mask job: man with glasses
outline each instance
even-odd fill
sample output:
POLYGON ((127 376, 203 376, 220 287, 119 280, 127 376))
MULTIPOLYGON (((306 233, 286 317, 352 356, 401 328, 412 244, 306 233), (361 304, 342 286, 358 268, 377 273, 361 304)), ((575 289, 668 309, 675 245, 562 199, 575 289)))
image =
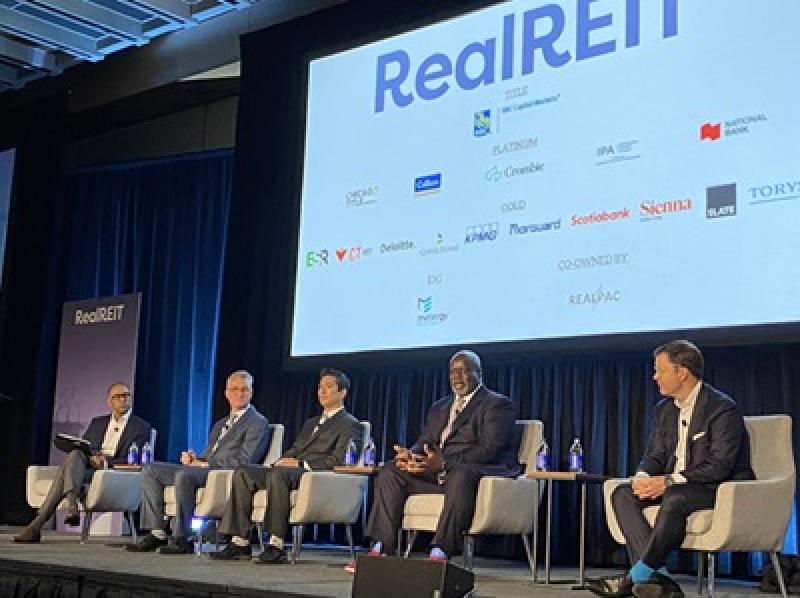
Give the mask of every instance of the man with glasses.
POLYGON ((52 517, 61 501, 66 498, 68 504, 65 524, 76 526, 80 521, 78 502, 81 498, 83 485, 91 481, 94 471, 125 463, 131 446, 134 442, 140 447, 150 439, 150 425, 143 419, 131 413, 132 394, 124 383, 113 383, 107 391, 107 403, 112 413, 93 418, 83 436, 90 444, 91 455, 87 456, 83 451, 76 449, 71 451, 60 468, 36 517, 17 535, 13 537, 13 541, 19 543, 34 543, 40 541, 42 525, 52 517))
POLYGON ((159 554, 188 554, 193 552, 193 545, 188 539, 197 489, 205 484, 210 469, 234 469, 242 465, 254 463, 262 459, 266 451, 269 435, 267 419, 250 404, 253 392, 253 376, 245 370, 237 370, 229 376, 226 383, 225 395, 230 407, 230 414, 213 425, 206 448, 199 456, 189 448, 181 453, 180 464, 164 463, 153 463, 142 466, 142 501, 140 513, 141 528, 152 530, 136 544, 129 544, 126 548, 131 551, 140 552, 159 550, 159 554), (165 486, 175 486, 176 514, 172 523, 172 535, 168 538, 164 513, 164 490, 165 486))

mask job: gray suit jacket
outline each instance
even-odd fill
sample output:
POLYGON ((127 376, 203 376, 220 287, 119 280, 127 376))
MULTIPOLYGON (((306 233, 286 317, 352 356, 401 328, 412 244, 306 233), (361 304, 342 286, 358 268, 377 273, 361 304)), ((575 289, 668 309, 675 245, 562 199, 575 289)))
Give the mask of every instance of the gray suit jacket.
POLYGON ((344 457, 350 440, 354 440, 359 455, 363 444, 363 429, 357 419, 343 409, 328 420, 313 433, 321 416, 316 416, 306 420, 291 448, 285 452, 284 456, 298 459, 307 463, 312 470, 330 470, 335 466, 344 464, 344 457))
POLYGON ((212 450, 228 418, 224 417, 216 422, 213 426, 209 437, 208 444, 199 458, 206 460, 211 468, 224 469, 234 469, 241 465, 251 464, 260 462, 265 456, 269 439, 268 420, 256 410, 251 404, 249 408, 234 424, 221 440, 216 452, 212 450))

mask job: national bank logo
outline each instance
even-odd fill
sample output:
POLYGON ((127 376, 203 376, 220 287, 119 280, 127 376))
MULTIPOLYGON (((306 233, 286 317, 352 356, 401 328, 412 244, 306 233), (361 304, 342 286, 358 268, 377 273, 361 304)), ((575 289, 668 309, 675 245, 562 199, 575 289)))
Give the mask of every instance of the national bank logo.
POLYGON ((491 109, 485 109, 474 113, 473 128, 473 136, 477 138, 484 137, 491 133, 491 109))
POLYGON ((721 185, 707 188, 706 195, 706 215, 708 219, 736 216, 737 212, 737 186, 735 182, 729 184, 721 185))
POLYGON ((442 183, 442 174, 440 173, 431 174, 417 177, 414 180, 414 195, 418 197, 430 195, 441 191, 442 183))
POLYGON ((726 138, 751 133, 753 128, 758 126, 768 121, 768 116, 764 113, 755 113, 727 119, 717 122, 706 122, 700 125, 700 141, 718 141, 722 137, 726 138))
POLYGON ((307 268, 311 268, 316 266, 327 265, 329 264, 329 253, 327 249, 323 249, 318 251, 310 251, 306 252, 305 260, 305 264, 307 268))
POLYGON ((466 228, 465 235, 465 244, 472 244, 484 242, 492 242, 496 240, 498 235, 499 225, 496 221, 495 223, 490 223, 470 226, 466 228))

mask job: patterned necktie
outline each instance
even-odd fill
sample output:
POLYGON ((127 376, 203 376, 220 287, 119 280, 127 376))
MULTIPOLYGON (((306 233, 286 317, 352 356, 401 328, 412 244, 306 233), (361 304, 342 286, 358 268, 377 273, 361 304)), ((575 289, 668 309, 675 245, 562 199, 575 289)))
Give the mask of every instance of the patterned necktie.
POLYGON ((316 434, 322 425, 327 421, 328 417, 324 414, 319 418, 318 422, 314 428, 312 432, 312 436, 316 435, 316 434))
POLYGON ((217 439, 212 449, 212 453, 216 452, 219 446, 221 441, 228 432, 232 426, 236 423, 237 419, 235 415, 232 414, 223 426, 217 439))
POLYGON ((456 397, 454 400, 454 405, 451 410, 449 419, 447 424, 443 430, 440 437, 440 447, 442 447, 451 434, 453 424, 455 420, 464 408, 466 402, 464 397, 456 397))

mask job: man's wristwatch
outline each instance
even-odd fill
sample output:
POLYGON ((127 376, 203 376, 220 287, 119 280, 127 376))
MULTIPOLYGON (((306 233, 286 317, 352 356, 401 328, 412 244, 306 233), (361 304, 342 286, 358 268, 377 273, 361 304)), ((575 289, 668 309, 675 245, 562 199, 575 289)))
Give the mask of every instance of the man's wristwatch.
POLYGON ((667 474, 665 477, 665 483, 666 487, 668 487, 674 484, 675 482, 673 475, 674 474, 667 474))

